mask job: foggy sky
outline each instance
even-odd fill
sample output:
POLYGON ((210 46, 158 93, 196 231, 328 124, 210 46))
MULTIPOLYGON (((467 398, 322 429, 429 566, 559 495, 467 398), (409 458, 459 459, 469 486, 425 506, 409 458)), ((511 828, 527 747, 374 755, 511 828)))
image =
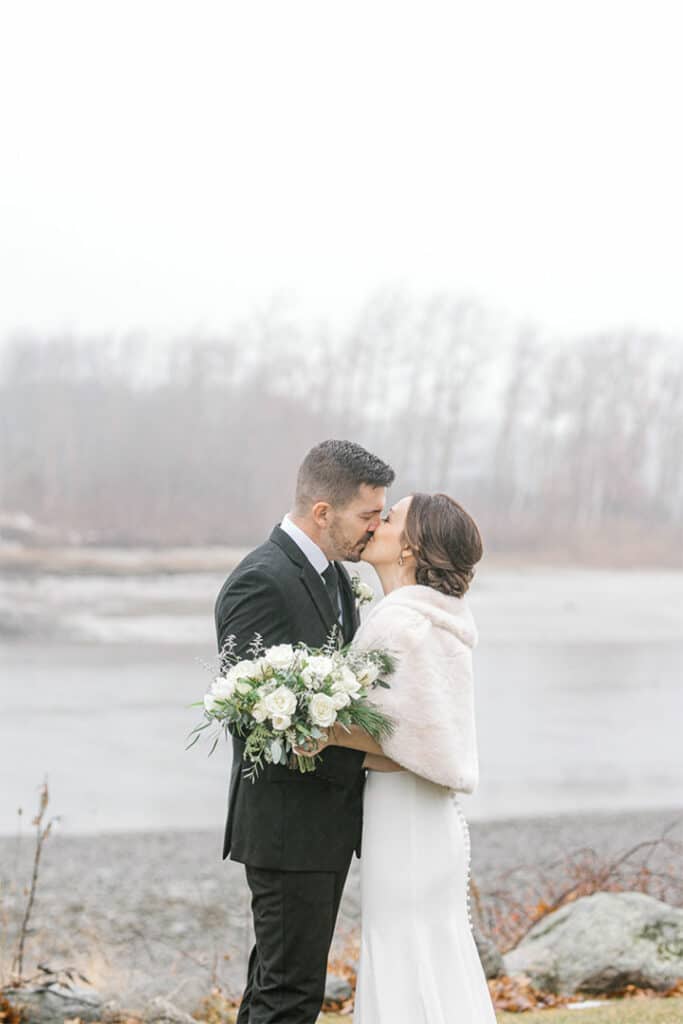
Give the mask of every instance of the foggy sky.
POLYGON ((683 222, 680 98, 683 93, 680 9, 676 3, 597 0, 446 3, 425 2, 216 2, 31 0, 3 7, 0 16, 0 103, 3 147, 0 198, 0 337, 17 328, 93 331, 141 327, 162 333, 223 327, 276 294, 305 313, 343 322, 370 291, 387 284, 419 291, 444 288, 476 296, 516 317, 529 317, 562 333, 629 323, 683 334, 683 293, 679 287, 683 222))

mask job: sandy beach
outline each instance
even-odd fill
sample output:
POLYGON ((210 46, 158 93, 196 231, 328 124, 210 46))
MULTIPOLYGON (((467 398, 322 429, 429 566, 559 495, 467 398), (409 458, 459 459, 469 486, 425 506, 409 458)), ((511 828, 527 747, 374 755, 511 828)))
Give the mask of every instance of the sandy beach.
MULTIPOLYGON (((164 994, 185 1009, 193 1010, 214 983, 239 996, 251 937, 248 898, 241 865, 220 860, 221 830, 137 832, 80 836, 60 834, 58 824, 45 845, 27 955, 29 967, 38 960, 53 968, 71 965, 81 969, 101 992, 134 1007, 153 995, 164 994)), ((482 894, 499 886, 502 875, 514 867, 527 867, 505 882, 511 894, 522 897, 526 878, 535 877, 537 869, 585 846, 610 857, 660 835, 666 827, 678 822, 669 835, 683 842, 683 808, 612 814, 570 815, 471 823, 473 877, 482 894)), ((0 837, 2 900, 0 907, 0 954, 6 968, 24 901, 23 888, 29 877, 33 851, 32 837, 0 837)), ((360 926, 358 862, 354 857, 337 925, 332 955, 347 955, 360 926)), ((651 864, 665 866, 672 858, 662 851, 651 864)), ((564 869, 555 866, 551 873, 558 878, 564 869)))

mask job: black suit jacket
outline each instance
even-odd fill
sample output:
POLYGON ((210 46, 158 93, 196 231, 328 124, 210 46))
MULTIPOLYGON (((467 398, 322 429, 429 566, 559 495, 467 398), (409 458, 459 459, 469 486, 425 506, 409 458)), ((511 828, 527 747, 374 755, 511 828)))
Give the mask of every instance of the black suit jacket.
MULTIPOLYGON (((265 765, 255 782, 242 778, 244 741, 233 735, 233 758, 223 856, 256 867, 287 870, 344 870, 354 850, 359 857, 362 824, 363 752, 337 747, 326 748, 315 772, 304 775, 280 765, 265 765)), ((296 543, 277 525, 268 540, 245 557, 226 580, 216 600, 215 617, 219 652, 229 634, 236 637, 236 654, 244 657, 256 631, 262 635, 265 646, 302 641, 311 646, 322 647, 338 618, 322 579, 296 543)), ((335 562, 340 576, 345 642, 351 639, 360 622, 348 573, 341 563, 335 562)))

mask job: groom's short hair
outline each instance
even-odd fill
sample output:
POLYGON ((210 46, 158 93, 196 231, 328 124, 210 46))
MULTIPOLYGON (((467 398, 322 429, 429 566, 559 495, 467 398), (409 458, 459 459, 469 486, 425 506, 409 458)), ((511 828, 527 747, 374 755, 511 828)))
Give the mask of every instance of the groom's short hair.
POLYGON ((344 440, 326 440, 313 447, 305 457, 298 471, 295 500, 295 509, 298 514, 305 514, 317 501, 325 501, 335 508, 342 508, 352 500, 363 483, 373 487, 387 487, 394 481, 395 471, 387 464, 356 443, 344 440))

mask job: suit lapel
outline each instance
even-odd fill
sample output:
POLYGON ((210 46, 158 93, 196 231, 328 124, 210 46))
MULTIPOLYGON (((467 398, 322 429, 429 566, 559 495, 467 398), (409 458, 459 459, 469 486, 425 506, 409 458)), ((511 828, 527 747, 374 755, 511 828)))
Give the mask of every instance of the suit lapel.
POLYGON ((301 578, 310 595, 325 626, 328 634, 334 625, 341 627, 324 583, 321 577, 306 559, 306 563, 301 570, 301 578))
POLYGON ((339 625, 336 611, 333 607, 323 579, 311 564, 309 560, 289 535, 276 525, 271 533, 270 540, 277 544, 299 568, 301 580, 308 593, 325 628, 327 636, 334 625, 339 625))

